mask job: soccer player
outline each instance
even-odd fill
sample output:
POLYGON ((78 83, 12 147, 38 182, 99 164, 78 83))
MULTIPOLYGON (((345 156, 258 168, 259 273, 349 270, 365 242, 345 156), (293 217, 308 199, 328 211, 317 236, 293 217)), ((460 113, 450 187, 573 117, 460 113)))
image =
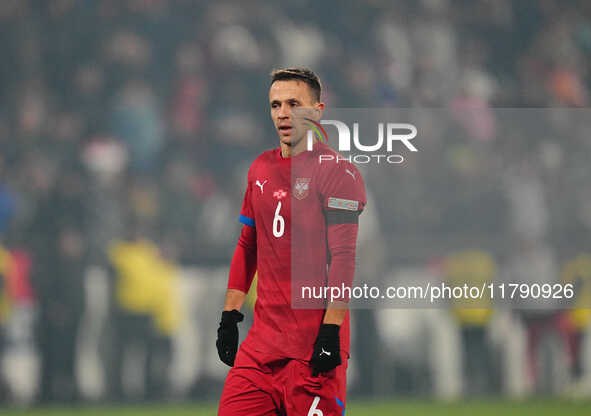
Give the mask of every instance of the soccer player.
POLYGON ((221 361, 232 367, 227 376, 217 413, 223 416, 296 415, 323 416, 344 414, 346 401, 346 371, 349 354, 349 314, 346 297, 324 300, 315 308, 294 308, 291 302, 299 297, 291 278, 322 287, 352 286, 354 272, 358 217, 366 203, 364 182, 358 170, 323 142, 316 140, 308 151, 307 131, 295 111, 305 111, 318 121, 324 108, 321 98, 321 85, 317 76, 309 69, 282 69, 272 72, 269 99, 271 117, 279 136, 279 147, 262 153, 252 164, 248 173, 247 187, 239 220, 244 224, 231 264, 227 291, 216 344, 221 361), (255 270, 259 273, 253 325, 238 352, 238 323, 243 320, 243 314, 239 312, 252 281, 255 270))

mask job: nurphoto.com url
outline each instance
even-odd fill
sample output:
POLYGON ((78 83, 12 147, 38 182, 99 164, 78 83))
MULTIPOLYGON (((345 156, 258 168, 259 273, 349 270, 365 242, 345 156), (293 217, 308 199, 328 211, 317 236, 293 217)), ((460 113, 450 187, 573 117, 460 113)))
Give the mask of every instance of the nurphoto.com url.
POLYGON ((330 301, 357 299, 372 300, 382 299, 411 301, 415 300, 432 303, 448 300, 463 300, 467 301, 490 300, 569 300, 575 298, 575 286, 571 283, 519 283, 515 282, 507 283, 496 283, 486 282, 479 285, 471 285, 467 283, 456 285, 452 285, 445 282, 435 283, 427 282, 422 285, 408 285, 390 286, 382 288, 365 284, 358 286, 347 286, 343 284, 339 286, 301 286, 301 299, 306 300, 315 300, 322 299, 330 301))

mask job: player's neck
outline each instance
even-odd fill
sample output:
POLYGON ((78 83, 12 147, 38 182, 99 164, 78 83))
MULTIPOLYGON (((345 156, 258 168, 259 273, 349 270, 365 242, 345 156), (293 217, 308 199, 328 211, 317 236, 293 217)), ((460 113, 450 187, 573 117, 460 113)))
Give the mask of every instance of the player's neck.
MULTIPOLYGON (((307 140, 301 140, 294 146, 290 146, 284 143, 280 143, 281 155, 284 158, 288 158, 296 156, 306 150, 307 144, 307 140)), ((314 139, 314 144, 316 141, 314 139)))

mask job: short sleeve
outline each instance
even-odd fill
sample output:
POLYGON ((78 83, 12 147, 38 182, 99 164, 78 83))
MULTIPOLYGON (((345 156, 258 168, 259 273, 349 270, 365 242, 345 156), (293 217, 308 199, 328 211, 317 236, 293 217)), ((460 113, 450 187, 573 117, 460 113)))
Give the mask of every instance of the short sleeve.
POLYGON ((334 166, 324 174, 320 186, 320 190, 323 208, 327 214, 332 214, 326 218, 336 219, 337 223, 342 222, 350 222, 338 220, 355 217, 362 212, 366 204, 365 184, 361 175, 357 168, 351 164, 343 164, 334 166))

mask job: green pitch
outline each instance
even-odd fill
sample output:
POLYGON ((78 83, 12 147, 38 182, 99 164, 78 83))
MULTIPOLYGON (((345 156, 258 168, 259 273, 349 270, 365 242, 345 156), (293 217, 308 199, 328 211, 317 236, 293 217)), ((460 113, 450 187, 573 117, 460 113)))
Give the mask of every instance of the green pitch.
MULTIPOLYGON (((587 416, 591 415, 591 401, 566 401, 542 399, 517 402, 486 400, 488 401, 468 401, 449 403, 404 400, 387 402, 351 402, 347 409, 346 416, 388 416, 392 415, 409 416, 417 415, 434 416, 447 415, 452 416, 545 416, 554 415, 565 416, 574 415, 587 416)), ((72 408, 65 408, 61 407, 41 409, 18 410, 0 409, 0 415, 5 416, 19 415, 36 416, 97 416, 101 415, 122 416, 212 416, 216 415, 216 405, 207 405, 191 404, 187 405, 166 406, 162 405, 143 406, 113 407, 108 406, 93 408, 82 407, 72 408)))

